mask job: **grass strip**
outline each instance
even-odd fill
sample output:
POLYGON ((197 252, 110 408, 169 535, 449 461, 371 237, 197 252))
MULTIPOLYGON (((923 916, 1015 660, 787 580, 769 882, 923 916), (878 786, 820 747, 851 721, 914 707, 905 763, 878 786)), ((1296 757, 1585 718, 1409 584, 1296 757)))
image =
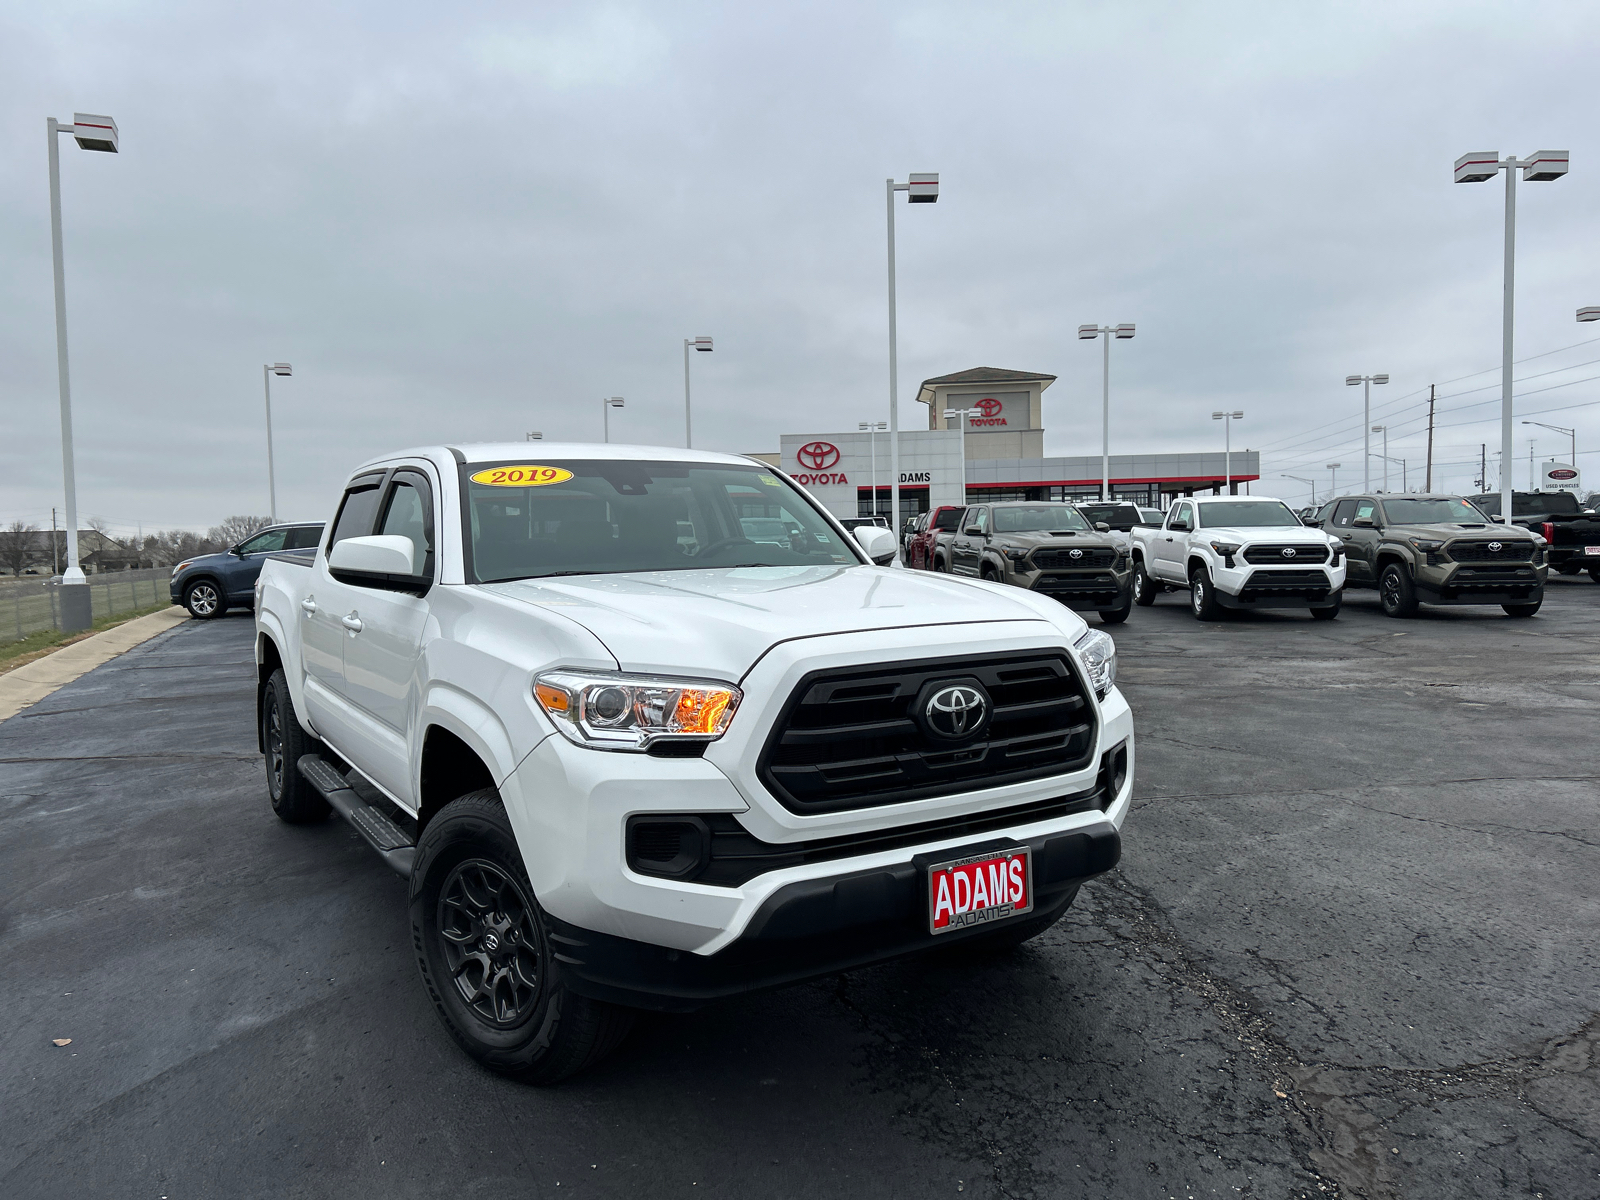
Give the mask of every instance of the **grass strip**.
POLYGON ((90 630, 69 632, 54 630, 38 631, 19 640, 11 640, 0 643, 0 674, 4 673, 99 632, 119 625, 129 620, 162 611, 173 606, 168 599, 158 603, 103 616, 93 621, 90 630))

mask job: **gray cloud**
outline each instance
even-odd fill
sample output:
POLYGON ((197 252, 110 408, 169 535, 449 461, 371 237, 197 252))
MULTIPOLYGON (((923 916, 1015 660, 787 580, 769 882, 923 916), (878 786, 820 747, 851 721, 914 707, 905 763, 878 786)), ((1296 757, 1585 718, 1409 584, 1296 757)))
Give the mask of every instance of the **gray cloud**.
MULTIPOLYGON (((43 122, 79 110, 114 114, 124 134, 119 157, 62 151, 82 511, 128 525, 207 524, 266 505, 259 364, 285 358, 297 371, 275 389, 282 512, 320 516, 350 464, 382 449, 442 438, 599 437, 601 395, 627 395, 617 437, 672 444, 681 438, 681 338, 709 332, 718 350, 695 359, 697 442, 730 450, 775 449, 780 432, 848 428, 887 409, 882 179, 940 170, 941 202, 899 212, 903 424, 919 424, 916 382, 979 363, 1050 371, 1048 453, 1098 449, 1099 350, 1074 338, 1077 323, 1136 321, 1139 336, 1113 349, 1114 450, 1207 448, 1221 438, 1208 413, 1223 403, 1249 412, 1239 439, 1269 449, 1268 474, 1359 460, 1359 391, 1342 387, 1347 372, 1390 371, 1391 452, 1421 461, 1416 390, 1499 361, 1500 188, 1452 186, 1450 164, 1465 149, 1571 149, 1571 177, 1520 189, 1519 346, 1529 355, 1583 340, 1572 310, 1600 300, 1594 209, 1600 154, 1585 116, 1599 14, 1585 4, 1288 6, 1272 4, 728 5, 310 5, 263 8, 172 4, 0 8, 0 406, 0 518, 44 519, 60 495, 43 122)), ((1460 424, 1440 429, 1439 460, 1463 461, 1496 427, 1460 424)), ((1545 418, 1600 446, 1600 404, 1545 418)), ((1527 398, 1528 411, 1600 397, 1585 383, 1527 398)), ((1594 346, 1530 362, 1529 373, 1600 357, 1594 346)), ((1529 388, 1600 374, 1593 366, 1530 381, 1529 388)), ((1491 406, 1442 414, 1441 421, 1494 417, 1491 406)), ((1473 471, 1451 467, 1444 484, 1464 488, 1473 471)), ((1487 374, 1441 391, 1495 383, 1487 374)))

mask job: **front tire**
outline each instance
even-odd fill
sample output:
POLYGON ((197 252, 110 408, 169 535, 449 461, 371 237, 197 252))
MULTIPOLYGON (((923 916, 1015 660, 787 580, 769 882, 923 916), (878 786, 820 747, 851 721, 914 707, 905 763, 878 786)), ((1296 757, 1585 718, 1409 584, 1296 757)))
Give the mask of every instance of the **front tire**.
POLYGON ((1328 621, 1338 618, 1342 607, 1342 593, 1340 593, 1332 604, 1313 607, 1309 610, 1313 618, 1322 621, 1328 621))
POLYGON ((1416 613, 1418 606, 1415 589, 1409 574, 1403 565, 1397 562, 1391 562, 1384 568, 1379 581, 1380 602, 1386 615, 1396 618, 1409 618, 1416 613))
POLYGON ((1219 621, 1222 617, 1222 608, 1215 598, 1215 591, 1208 569, 1202 566, 1197 568, 1191 578, 1191 610, 1196 619, 1204 622, 1219 621))
POLYGON ((1120 608, 1108 610, 1097 610, 1102 624, 1118 624, 1126 621, 1131 613, 1134 601, 1131 596, 1120 608))
POLYGON ((1542 604, 1542 600, 1525 603, 1513 603, 1503 604, 1502 607, 1508 616, 1516 618, 1524 618, 1533 616, 1538 612, 1542 604))
POLYGON ((325 820, 331 810, 329 804, 296 769, 301 755, 316 752, 317 744, 297 721, 284 671, 280 668, 273 672, 265 687, 262 706, 262 736, 269 797, 274 811, 281 820, 291 824, 307 824, 325 820))
POLYGON ((202 620, 214 619, 223 615, 227 609, 227 603, 218 584, 211 579, 201 579, 189 584, 185 590, 183 603, 185 607, 194 618, 202 620))
POLYGON ((1153 605, 1159 590, 1153 579, 1149 576, 1143 558, 1136 560, 1135 566, 1133 592, 1134 603, 1142 607, 1148 607, 1153 605))
POLYGON ((1588 573, 1592 581, 1600 584, 1600 567, 1593 567, 1588 569, 1588 573))
POLYGON ((445 806, 427 826, 420 840, 410 887, 410 912, 414 945, 424 984, 446 1029, 467 1054, 491 1070, 533 1084, 553 1084, 594 1064, 615 1048, 632 1026, 633 1011, 586 998, 568 989, 550 947, 546 919, 534 896, 516 839, 497 793, 488 788, 462 797, 445 806))

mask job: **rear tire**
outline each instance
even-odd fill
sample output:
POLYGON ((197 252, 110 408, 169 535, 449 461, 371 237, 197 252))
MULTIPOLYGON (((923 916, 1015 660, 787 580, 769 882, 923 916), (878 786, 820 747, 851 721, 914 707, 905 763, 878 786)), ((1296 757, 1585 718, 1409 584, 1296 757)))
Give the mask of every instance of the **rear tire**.
POLYGON ((262 736, 269 797, 274 811, 281 820, 291 824, 307 824, 325 820, 331 810, 329 804, 296 769, 301 755, 317 752, 317 744, 296 719, 285 674, 281 668, 273 672, 265 687, 262 708, 262 736))
POLYGON ((1221 620, 1223 613, 1222 607, 1215 598, 1214 587, 1207 568, 1201 566, 1196 568, 1191 577, 1191 611, 1197 620, 1208 622, 1221 620))
POLYGON ((933 560, 932 571, 936 573, 949 573, 944 559, 937 556, 933 560))
POLYGON ((1133 602, 1142 607, 1152 606, 1160 589, 1148 573, 1143 558, 1135 561, 1133 592, 1133 602))
POLYGON ((214 619, 223 615, 227 610, 227 603, 220 587, 215 581, 208 579, 200 579, 189 584, 184 591, 183 605, 194 618, 202 620, 214 619))
POLYGON ((1408 618, 1416 614, 1418 604, 1414 586, 1409 574, 1401 563, 1391 561, 1382 571, 1379 582, 1380 603, 1386 615, 1396 618, 1408 618))
POLYGON ((550 947, 547 920, 534 895, 515 836, 497 792, 489 788, 460 797, 444 807, 426 827, 420 840, 410 887, 410 911, 413 941, 423 982, 446 1029, 467 1054, 491 1070, 533 1084, 553 1084, 591 1066, 613 1050, 633 1025, 633 1010, 592 1000, 568 989, 550 947))
POLYGON ((1524 618, 1533 616, 1538 612, 1542 604, 1542 600, 1527 603, 1503 604, 1502 607, 1508 616, 1516 618, 1524 618))

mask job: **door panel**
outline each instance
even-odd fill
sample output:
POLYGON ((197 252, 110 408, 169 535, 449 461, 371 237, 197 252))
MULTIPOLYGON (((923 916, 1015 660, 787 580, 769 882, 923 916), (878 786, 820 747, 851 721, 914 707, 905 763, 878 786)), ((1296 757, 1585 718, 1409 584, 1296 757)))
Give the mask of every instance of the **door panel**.
MULTIPOLYGON (((344 694, 344 654, 348 633, 342 619, 355 608, 355 589, 332 578, 327 569, 327 549, 319 551, 313 563, 311 584, 300 606, 302 663, 305 674, 308 713, 317 734, 341 748, 349 743, 352 727, 344 694)), ((341 503, 327 548, 346 537, 370 535, 375 518, 383 475, 378 473, 353 480, 341 503)))
POLYGON ((1170 523, 1179 521, 1193 522, 1193 505, 1181 502, 1173 508, 1168 528, 1161 530, 1153 540, 1153 573, 1159 578, 1169 581, 1182 580, 1181 566, 1187 544, 1187 533, 1170 529, 1170 523))

